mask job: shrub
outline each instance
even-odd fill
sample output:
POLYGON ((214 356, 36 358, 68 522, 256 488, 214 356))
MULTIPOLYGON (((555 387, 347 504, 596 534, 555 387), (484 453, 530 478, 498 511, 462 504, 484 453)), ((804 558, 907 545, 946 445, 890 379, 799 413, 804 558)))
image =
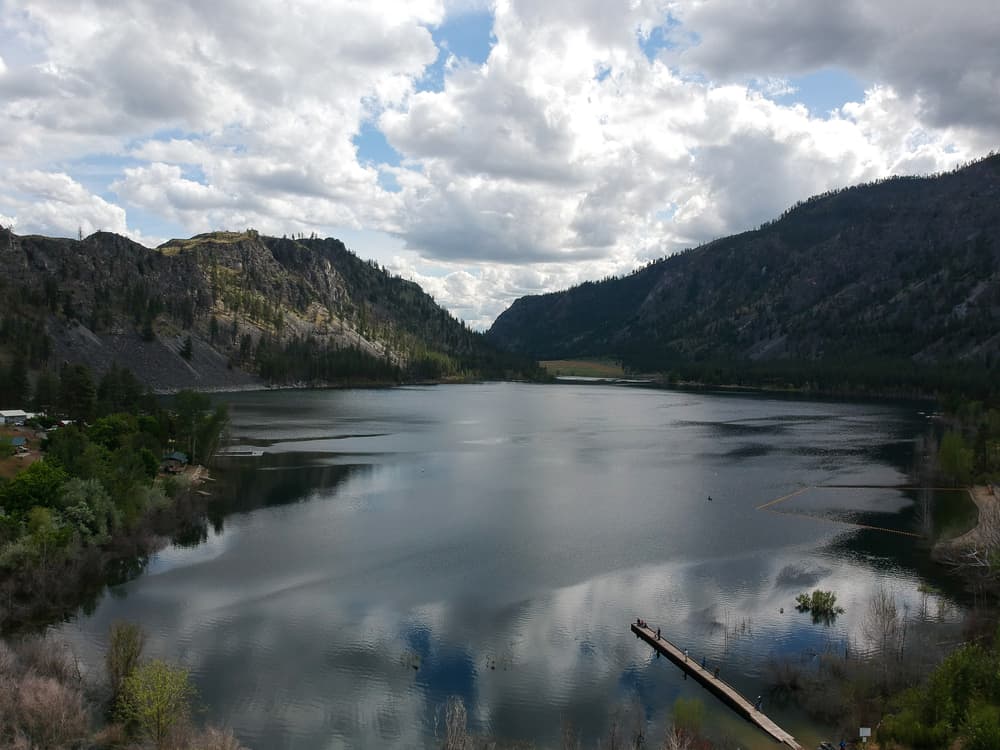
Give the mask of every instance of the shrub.
POLYGON ((83 682, 75 660, 69 650, 45 638, 26 638, 14 647, 0 641, 0 747, 23 748, 27 750, 76 747, 86 738, 89 723, 83 693, 83 682))
POLYGON ((162 489, 167 498, 174 499, 180 491, 181 487, 176 477, 168 476, 162 480, 162 489))
POLYGON ((134 623, 122 622, 116 622, 111 626, 108 649, 105 655, 105 664, 111 692, 112 705, 117 701, 123 684, 132 674, 140 661, 145 641, 145 635, 140 626, 134 623))
POLYGON ((1000 747, 1000 708, 984 704, 977 704, 969 711, 969 715, 963 726, 963 733, 965 740, 962 750, 995 750, 1000 747))
POLYGON ((23 639, 17 646, 17 656, 21 672, 31 672, 44 677, 49 677, 66 684, 79 684, 82 678, 77 661, 67 644, 56 642, 46 637, 31 637, 23 639))
POLYGON ((799 611, 811 611, 814 622, 823 619, 829 621, 839 614, 843 613, 844 609, 836 605, 836 594, 831 591, 824 591, 816 589, 810 594, 801 594, 796 597, 796 606, 799 611))
POLYGON ((20 737, 27 739, 29 748, 57 748, 75 746, 86 736, 88 723, 81 690, 77 687, 65 685, 53 678, 28 673, 19 680, 4 680, 0 688, 0 713, 4 718, 3 731, 7 732, 10 740, 20 737))
POLYGON ((36 461, 1 488, 0 503, 11 513, 24 513, 34 506, 46 507, 55 505, 60 495, 60 488, 69 477, 61 468, 47 461, 36 461))
POLYGON ((135 725, 142 735, 154 741, 158 748, 162 748, 174 727, 185 722, 190 714, 190 705, 194 692, 187 670, 181 667, 175 667, 161 660, 155 660, 136 667, 123 682, 118 700, 118 711, 122 719, 135 725))
POLYGON ((84 543, 98 545, 106 542, 121 523, 121 514, 100 482, 95 479, 80 479, 76 478, 68 481, 63 487, 61 501, 64 516, 73 526, 84 543))

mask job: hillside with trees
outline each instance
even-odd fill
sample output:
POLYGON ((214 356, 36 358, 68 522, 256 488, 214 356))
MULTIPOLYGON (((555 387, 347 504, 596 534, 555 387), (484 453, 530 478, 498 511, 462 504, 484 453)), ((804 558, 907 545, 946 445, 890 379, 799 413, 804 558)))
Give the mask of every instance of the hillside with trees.
POLYGON ((21 406, 30 371, 49 374, 65 363, 85 364, 99 374, 116 365, 129 367, 139 379, 157 389, 236 387, 264 384, 304 384, 377 383, 469 377, 531 376, 537 371, 529 359, 500 352, 441 307, 417 285, 357 256, 336 239, 266 237, 253 230, 205 234, 150 249, 118 235, 99 232, 81 240, 17 235, 0 228, 0 361, 0 405, 21 406))
POLYGON ((613 357, 635 372, 671 372, 674 377, 714 382, 774 383, 832 388, 850 383, 902 388, 956 387, 987 391, 1000 381, 1000 155, 993 155, 956 171, 932 177, 899 177, 819 195, 791 208, 777 220, 652 263, 625 277, 586 283, 566 291, 518 299, 492 326, 487 337, 503 348, 538 358, 613 357))

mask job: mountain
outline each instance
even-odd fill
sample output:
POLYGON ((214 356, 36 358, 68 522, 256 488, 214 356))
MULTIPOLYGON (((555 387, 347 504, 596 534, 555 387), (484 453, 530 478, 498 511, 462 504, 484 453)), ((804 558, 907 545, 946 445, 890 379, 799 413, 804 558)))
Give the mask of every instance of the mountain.
POLYGON ((799 204, 755 230, 727 237, 652 263, 625 277, 583 284, 563 292, 519 298, 496 321, 486 336, 500 347, 539 358, 616 357, 633 370, 701 373, 716 370, 738 378, 740 373, 790 373, 797 368, 812 374, 850 369, 920 379, 923 374, 950 369, 986 381, 1000 370, 1000 155, 993 155, 955 171, 932 177, 898 177, 820 195, 799 204))
POLYGON ((86 364, 100 373, 115 365, 130 368, 142 380, 156 389, 241 387, 271 383, 329 384, 532 374, 534 366, 529 360, 501 353, 435 303, 417 284, 390 274, 376 263, 362 260, 335 239, 266 237, 253 230, 204 234, 151 249, 114 234, 99 232, 81 240, 19 235, 0 228, 0 354, 36 369, 56 369, 66 362, 86 364))

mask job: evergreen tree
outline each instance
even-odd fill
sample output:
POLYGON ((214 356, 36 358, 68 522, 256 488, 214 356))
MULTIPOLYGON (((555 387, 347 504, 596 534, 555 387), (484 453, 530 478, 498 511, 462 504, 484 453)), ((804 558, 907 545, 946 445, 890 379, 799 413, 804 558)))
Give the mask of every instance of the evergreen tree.
POLYGON ((143 389, 141 384, 129 369, 120 367, 114 362, 111 367, 101 380, 97 390, 98 404, 98 413, 102 415, 123 412, 135 412, 141 410, 141 402, 143 398, 143 389))
POLYGON ((96 412, 97 398, 96 389, 89 369, 84 364, 65 365, 60 374, 59 403, 60 410, 69 419, 80 422, 86 422, 93 419, 96 412))
POLYGON ((17 357, 11 363, 8 371, 7 382, 8 400, 17 408, 22 408, 29 403, 29 384, 26 364, 22 357, 17 357))
POLYGON ((57 378, 48 370, 42 370, 37 379, 35 385, 34 397, 32 401, 32 407, 35 411, 48 413, 58 403, 59 389, 59 383, 57 378))

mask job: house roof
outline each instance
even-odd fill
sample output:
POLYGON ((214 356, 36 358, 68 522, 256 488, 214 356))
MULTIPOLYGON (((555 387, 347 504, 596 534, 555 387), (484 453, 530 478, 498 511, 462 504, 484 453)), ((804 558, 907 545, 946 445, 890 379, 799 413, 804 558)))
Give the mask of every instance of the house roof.
POLYGON ((25 418, 28 416, 27 412, 20 410, 0 410, 0 417, 7 418, 16 418, 20 417, 25 418))
POLYGON ((15 447, 23 446, 26 445, 26 438, 22 437, 12 437, 11 440, 11 444, 15 447))
POLYGON ((188 463, 188 456, 182 452, 176 451, 166 456, 165 455, 165 460, 172 460, 184 463, 188 463))

